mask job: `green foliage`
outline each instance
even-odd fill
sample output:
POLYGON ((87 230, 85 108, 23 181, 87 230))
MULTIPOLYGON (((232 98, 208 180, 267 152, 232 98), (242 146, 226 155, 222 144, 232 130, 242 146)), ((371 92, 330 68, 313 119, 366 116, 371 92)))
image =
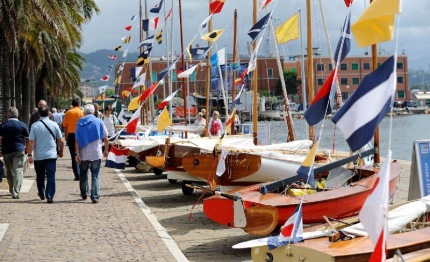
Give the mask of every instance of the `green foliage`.
MULTIPOLYGON (((297 72, 289 71, 286 69, 284 69, 283 72, 286 88, 288 95, 293 94, 297 94, 298 92, 298 87, 300 84, 300 79, 297 78, 297 72)), ((275 88, 275 95, 283 95, 282 91, 282 87, 280 78, 279 78, 275 88)))

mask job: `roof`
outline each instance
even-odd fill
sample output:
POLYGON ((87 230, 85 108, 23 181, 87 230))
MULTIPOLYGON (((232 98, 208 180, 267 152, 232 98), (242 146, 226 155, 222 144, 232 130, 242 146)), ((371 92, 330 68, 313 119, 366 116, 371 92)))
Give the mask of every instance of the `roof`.
POLYGON ((414 94, 415 97, 419 100, 426 100, 430 99, 430 93, 426 93, 424 94, 414 94))

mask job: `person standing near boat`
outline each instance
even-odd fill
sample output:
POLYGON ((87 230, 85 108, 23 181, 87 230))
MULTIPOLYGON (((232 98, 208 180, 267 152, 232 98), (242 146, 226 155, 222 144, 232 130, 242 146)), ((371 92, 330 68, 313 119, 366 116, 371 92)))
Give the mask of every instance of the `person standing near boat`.
POLYGON ((84 116, 84 114, 80 107, 80 99, 75 97, 72 101, 72 108, 68 110, 65 114, 63 124, 64 129, 65 137, 69 150, 72 160, 72 167, 74 175, 74 181, 79 181, 80 174, 79 171, 79 166, 74 157, 76 153, 75 148, 75 133, 78 120, 84 116))
POLYGON ((111 113, 111 108, 107 107, 105 107, 104 115, 102 116, 102 120, 108 132, 108 138, 112 137, 116 132, 115 127, 118 121, 116 117, 116 116, 111 113))
POLYGON ((24 169, 25 155, 25 140, 29 135, 28 129, 26 124, 18 120, 18 110, 14 107, 10 107, 7 112, 8 120, 1 125, 0 129, 0 133, 4 163, 6 168, 7 179, 9 186, 9 191, 14 199, 19 199, 20 190, 22 185, 24 169))
POLYGON ((219 117, 219 112, 215 110, 213 113, 212 117, 209 122, 209 131, 210 135, 215 136, 221 136, 223 133, 223 128, 222 123, 219 117))
POLYGON ((195 126, 206 126, 206 119, 204 117, 202 112, 199 112, 197 118, 194 123, 195 126))
POLYGON ((33 124, 33 127, 30 132, 28 154, 30 164, 34 162, 34 167, 36 174, 36 179, 39 199, 44 200, 46 198, 48 203, 53 203, 53 199, 55 194, 56 188, 55 180, 57 156, 63 157, 63 144, 61 131, 57 123, 48 118, 49 110, 47 106, 42 106, 38 108, 38 112, 40 119, 33 124), (57 143, 59 147, 59 151, 57 153, 57 143), (30 154, 34 150, 34 157, 30 154), (45 176, 46 178, 46 189, 45 186, 45 176))
POLYGON ((91 181, 91 192, 90 197, 93 203, 99 203, 99 173, 101 165, 101 157, 107 157, 108 153, 108 147, 109 143, 107 138, 108 132, 101 119, 94 117, 94 106, 90 104, 84 105, 84 112, 85 116, 79 120, 77 126, 75 134, 75 153, 74 158, 79 165, 80 171, 80 191, 82 199, 86 200, 89 191, 88 178, 88 169, 90 169, 92 178, 91 181), (104 144, 104 150, 102 153, 102 140, 104 144))

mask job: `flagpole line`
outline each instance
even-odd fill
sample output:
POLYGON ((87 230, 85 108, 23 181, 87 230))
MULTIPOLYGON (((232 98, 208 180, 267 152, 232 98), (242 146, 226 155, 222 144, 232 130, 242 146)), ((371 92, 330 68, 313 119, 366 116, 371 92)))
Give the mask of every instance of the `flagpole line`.
MULTIPOLYGON (((223 99, 225 106, 225 114, 227 118, 228 116, 228 101, 225 92, 225 87, 224 85, 222 73, 220 64, 218 62, 217 68, 218 66, 218 72, 220 77, 221 89, 223 97, 223 99)), ((219 50, 218 49, 216 41, 213 43, 215 44, 216 54, 217 54, 219 50)))

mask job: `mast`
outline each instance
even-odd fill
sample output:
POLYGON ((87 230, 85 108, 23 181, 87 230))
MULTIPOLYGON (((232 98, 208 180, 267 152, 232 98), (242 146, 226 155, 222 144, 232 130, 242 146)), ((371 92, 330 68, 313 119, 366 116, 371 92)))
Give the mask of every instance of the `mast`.
MULTIPOLYGON (((237 58, 237 9, 235 9, 234 12, 234 27, 233 46, 233 59, 232 64, 235 63, 235 62, 237 58)), ((236 80, 236 75, 237 75, 236 71, 233 71, 232 82, 232 92, 231 90, 232 101, 232 103, 234 98, 235 100, 236 94, 236 85, 234 81, 235 78, 236 80)), ((231 133, 233 136, 236 132, 234 122, 235 124, 235 115, 233 115, 232 118, 232 124, 231 133)))
MULTIPOLYGON (((256 146, 258 142, 258 137, 257 133, 258 129, 258 107, 257 98, 258 94, 257 73, 258 67, 257 63, 256 63, 254 71, 252 73, 253 96, 253 110, 252 114, 253 116, 253 142, 256 146)), ((253 0, 253 24, 257 24, 257 0, 253 0)), ((255 42, 254 42, 253 47, 254 51, 256 48, 257 43, 255 42)))
MULTIPOLYGON (((374 157, 374 163, 375 165, 379 165, 380 163, 380 158, 379 149, 380 151, 379 142, 379 126, 377 126, 374 135, 374 146, 375 150, 374 157)), ((372 58, 372 71, 375 71, 377 68, 377 62, 378 58, 377 53, 377 48, 376 44, 372 44, 371 46, 372 58)), ((370 2, 371 4, 373 0, 370 0, 370 2)))
MULTIPOLYGON (((179 11, 180 25, 180 29, 181 53, 181 65, 183 70, 185 69, 184 50, 183 36, 182 25, 182 9, 181 0, 179 0, 179 11)), ((185 79, 183 78, 182 77, 183 96, 184 104, 184 108, 185 126, 186 126, 188 121, 187 112, 187 95, 185 85, 185 79)), ((185 138, 189 138, 187 136, 187 131, 185 131, 185 138)))
MULTIPOLYGON (((311 102, 314 97, 314 81, 313 58, 312 37, 312 25, 311 27, 312 20, 311 13, 312 15, 311 8, 311 0, 306 0, 307 14, 307 45, 308 67, 308 75, 307 79, 308 85, 308 97, 311 102)), ((313 141, 315 140, 314 130, 313 126, 309 126, 309 139, 313 141)))
MULTIPOLYGON (((206 114, 205 116, 206 122, 204 133, 204 137, 205 135, 207 137, 209 134, 209 121, 210 115, 209 104, 210 98, 209 100, 210 94, 210 82, 211 84, 210 77, 210 65, 211 67, 210 58, 210 50, 209 50, 207 59, 206 76, 206 102, 205 106, 206 114)), ((212 19, 209 19, 208 24, 208 31, 210 32, 212 29, 212 19)), ((209 16, 211 13, 210 8, 209 10, 209 16)), ((211 0, 209 0, 209 6, 211 2, 211 0)), ((210 44, 208 41, 208 45, 210 44)))

